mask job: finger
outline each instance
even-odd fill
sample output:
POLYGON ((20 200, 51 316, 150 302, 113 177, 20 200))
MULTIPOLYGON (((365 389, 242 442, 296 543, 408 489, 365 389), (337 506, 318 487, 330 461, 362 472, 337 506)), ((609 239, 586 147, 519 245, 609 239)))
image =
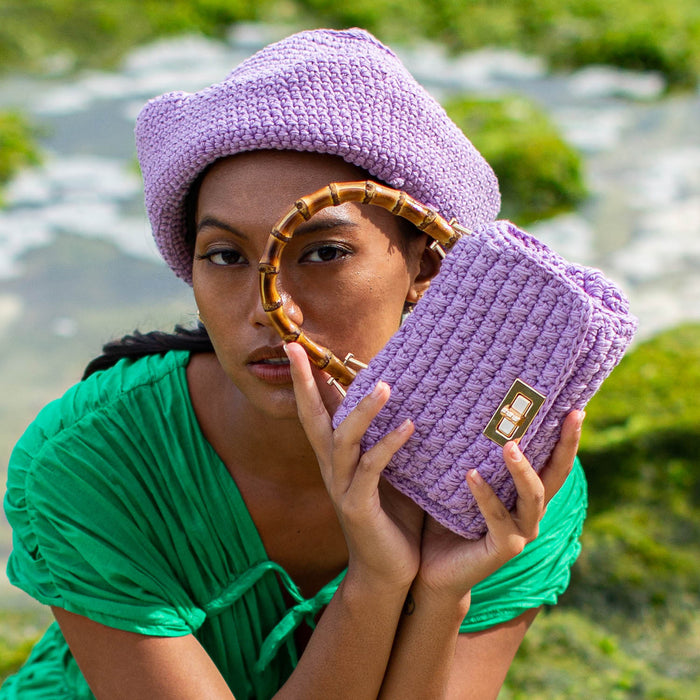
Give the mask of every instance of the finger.
POLYGON ((578 448, 583 420, 586 412, 577 410, 569 413, 564 420, 560 439, 557 443, 547 464, 540 474, 545 490, 545 501, 547 504, 557 492, 566 480, 571 471, 578 448))
POLYGON ((467 482, 482 515, 493 540, 500 542, 512 534, 515 529, 511 515, 491 487, 481 476, 475 468, 467 473, 467 482))
POLYGON ((387 402, 390 394, 389 386, 383 382, 378 382, 372 392, 361 400, 336 429, 333 438, 333 454, 334 474, 340 479, 349 484, 354 477, 360 459, 361 441, 372 421, 387 402))
POLYGON ((513 515, 521 532, 528 538, 533 538, 537 535, 538 524, 542 517, 545 507, 545 489, 542 481, 523 454, 516 442, 510 441, 504 446, 503 453, 505 464, 513 479, 516 488, 517 496, 516 506, 513 515))
POLYGON ((302 347, 297 343, 288 343, 283 347, 289 359, 298 415, 308 438, 319 460, 327 462, 330 458, 333 433, 331 419, 324 405, 313 375, 308 357, 302 347))
POLYGON ((390 393, 390 386, 383 381, 379 381, 371 392, 361 400, 353 410, 349 413, 338 427, 340 431, 348 436, 362 436, 369 427, 371 423, 389 399, 390 393))
POLYGON ((394 455, 407 441, 414 432, 414 424, 408 418, 397 428, 386 435, 362 455, 357 466, 351 486, 348 492, 352 497, 361 500, 369 499, 376 493, 382 472, 389 463, 394 455))

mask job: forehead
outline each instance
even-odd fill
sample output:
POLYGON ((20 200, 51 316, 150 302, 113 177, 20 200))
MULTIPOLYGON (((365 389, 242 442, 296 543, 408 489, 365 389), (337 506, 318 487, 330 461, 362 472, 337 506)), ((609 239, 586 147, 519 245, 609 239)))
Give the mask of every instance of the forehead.
MULTIPOLYGON (((233 156, 219 161, 212 166, 202 181, 197 200, 197 218, 211 216, 267 226, 271 226, 292 207, 296 200, 333 182, 365 180, 371 177, 366 171, 347 163, 337 156, 289 151, 254 151, 233 156)), ((397 225, 394 216, 374 206, 343 205, 343 210, 350 206, 364 219, 381 220, 392 229, 397 225)), ((323 218, 333 215, 330 208, 316 215, 323 218)))
POLYGON ((290 151, 256 151, 240 154, 221 160, 214 164, 203 180, 200 191, 221 190, 235 191, 239 197, 258 197, 263 192, 272 198, 291 194, 291 199, 286 197, 290 205, 299 197, 335 181, 362 180, 372 177, 365 171, 345 162, 340 157, 322 154, 290 151))

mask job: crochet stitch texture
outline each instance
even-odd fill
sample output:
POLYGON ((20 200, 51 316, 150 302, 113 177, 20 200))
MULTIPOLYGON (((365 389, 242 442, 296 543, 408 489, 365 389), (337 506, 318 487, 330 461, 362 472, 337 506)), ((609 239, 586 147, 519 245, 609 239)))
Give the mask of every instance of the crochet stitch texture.
POLYGON ((426 90, 417 83, 392 51, 362 29, 344 31, 318 30, 299 33, 267 47, 242 63, 222 82, 195 93, 171 92, 150 101, 139 114, 136 126, 137 149, 144 180, 146 206, 155 240, 163 257, 178 276, 191 284, 192 253, 185 244, 185 197, 197 175, 215 160, 242 152, 263 149, 285 149, 336 155, 442 212, 447 218, 456 217, 465 225, 474 227, 493 220, 501 207, 497 181, 490 166, 426 90))

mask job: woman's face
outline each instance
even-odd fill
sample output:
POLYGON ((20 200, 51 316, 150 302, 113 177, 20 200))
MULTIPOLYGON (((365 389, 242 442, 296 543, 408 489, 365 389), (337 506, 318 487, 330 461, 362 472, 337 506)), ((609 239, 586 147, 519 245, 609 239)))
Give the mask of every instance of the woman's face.
MULTIPOLYGON (((199 311, 225 373, 252 406, 278 417, 297 417, 292 382, 281 339, 261 307, 258 266, 273 225, 292 207, 295 200, 335 181, 364 180, 367 174, 336 157, 285 151, 259 151, 230 157, 215 164, 202 181, 195 216, 196 236, 192 283, 199 311)), ((425 238, 421 235, 407 241, 394 216, 379 207, 349 203, 325 209, 298 228, 284 250, 277 285, 289 317, 313 339, 342 358, 349 352, 367 363, 398 329, 405 302, 417 300, 434 272, 425 252, 425 238)), ((340 402, 319 372, 319 386, 329 408, 340 402)))

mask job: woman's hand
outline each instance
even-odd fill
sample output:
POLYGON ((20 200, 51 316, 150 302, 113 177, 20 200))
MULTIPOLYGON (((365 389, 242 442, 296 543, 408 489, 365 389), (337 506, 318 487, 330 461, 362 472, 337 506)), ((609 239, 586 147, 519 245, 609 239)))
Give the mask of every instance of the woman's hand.
POLYGON ((331 418, 324 405, 305 351, 295 342, 285 346, 290 360, 299 417, 318 460, 322 476, 337 513, 349 551, 348 574, 355 573, 366 583, 408 590, 417 572, 420 560, 420 543, 424 514, 417 505, 379 477, 394 454, 408 439, 414 430, 410 420, 387 435, 365 453, 361 453, 360 442, 371 422, 388 400, 390 392, 389 386, 382 382, 351 412, 337 429, 333 430, 331 418))
POLYGON ((470 608, 472 587, 523 550, 524 545, 536 537, 546 504, 567 478, 576 453, 582 414, 576 411, 565 419, 561 438, 540 478, 514 444, 506 444, 503 458, 516 484, 517 498, 515 509, 510 513, 488 485, 473 471, 467 475, 467 480, 488 527, 486 535, 479 540, 469 541, 447 530, 430 517, 426 518, 423 534, 420 568, 410 592, 412 605, 406 607, 394 642, 391 659, 382 688, 382 697, 496 697, 512 659, 537 610, 528 611, 514 620, 476 634, 460 634, 460 626, 470 608))
POLYGON ((584 412, 574 410, 564 421, 561 437, 541 475, 537 474, 514 442, 507 443, 503 450, 505 463, 514 480, 517 492, 517 501, 513 511, 509 512, 487 483, 473 470, 467 474, 468 484, 485 519, 488 531, 480 540, 469 541, 451 532, 430 517, 426 518, 422 540, 421 563, 416 583, 424 586, 434 594, 451 596, 457 601, 467 596, 472 587, 522 551, 526 544, 537 537, 540 523, 548 503, 565 481, 572 467, 578 446, 584 412))

